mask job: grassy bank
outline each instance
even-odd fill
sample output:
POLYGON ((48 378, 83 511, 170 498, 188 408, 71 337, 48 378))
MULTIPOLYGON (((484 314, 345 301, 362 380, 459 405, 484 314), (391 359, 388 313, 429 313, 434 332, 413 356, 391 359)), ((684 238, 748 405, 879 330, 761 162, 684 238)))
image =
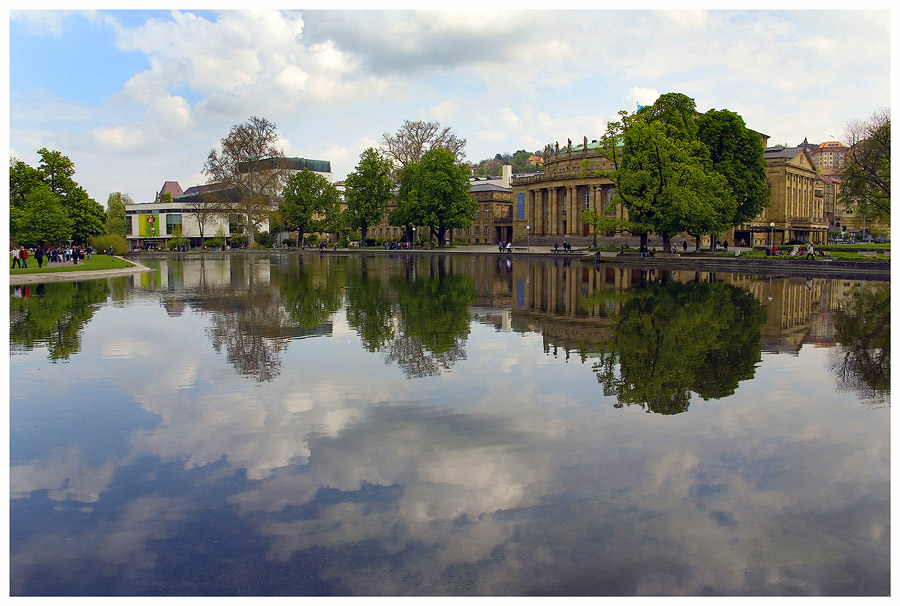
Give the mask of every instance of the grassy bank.
POLYGON ((15 275, 51 273, 78 271, 93 271, 117 269, 125 269, 133 266, 133 264, 116 257, 110 257, 104 254, 94 254, 91 259, 85 259, 76 265, 70 262, 64 263, 57 263, 49 265, 46 262, 43 267, 39 269, 36 260, 32 258, 28 258, 29 266, 27 269, 11 269, 10 274, 15 275))

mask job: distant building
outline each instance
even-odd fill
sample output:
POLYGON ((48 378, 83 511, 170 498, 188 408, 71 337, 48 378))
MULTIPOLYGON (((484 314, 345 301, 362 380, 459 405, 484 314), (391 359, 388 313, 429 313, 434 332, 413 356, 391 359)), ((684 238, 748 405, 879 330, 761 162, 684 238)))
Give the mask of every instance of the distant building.
POLYGON ((822 172, 831 171, 842 171, 845 166, 846 156, 850 149, 837 141, 830 141, 819 144, 812 152, 812 159, 818 171, 822 172))
MULTIPOLYGON (((221 235, 227 238, 242 228, 243 218, 238 214, 228 212, 227 207, 235 207, 240 197, 237 189, 228 184, 217 183, 194 186, 184 191, 176 181, 166 181, 155 197, 154 202, 127 204, 125 211, 126 238, 130 249, 143 248, 163 248, 179 231, 187 244, 192 247, 200 245, 202 241, 221 235), (171 195, 171 202, 167 198, 166 193, 171 195)), ((283 157, 262 160, 263 171, 276 166, 292 173, 307 169, 322 175, 330 182, 332 178, 330 161, 283 157)), ((268 231, 268 221, 263 221, 262 231, 268 231)), ((277 207, 277 200, 272 200, 272 211, 277 207)))

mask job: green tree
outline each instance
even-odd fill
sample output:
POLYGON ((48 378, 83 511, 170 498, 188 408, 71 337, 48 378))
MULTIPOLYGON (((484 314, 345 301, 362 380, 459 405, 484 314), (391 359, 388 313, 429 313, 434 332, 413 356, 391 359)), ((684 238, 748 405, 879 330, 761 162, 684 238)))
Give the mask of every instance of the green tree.
POLYGON ((446 150, 438 148, 430 150, 424 154, 415 171, 409 194, 416 202, 415 214, 419 217, 418 224, 429 227, 432 235, 437 237, 439 246, 443 247, 447 231, 468 226, 474 220, 477 202, 468 195, 469 188, 468 171, 464 166, 456 163, 453 154, 446 150))
POLYGON ((707 150, 714 169, 725 177, 736 206, 731 222, 734 226, 756 218, 769 203, 771 191, 766 181, 767 167, 764 157, 765 146, 762 136, 758 133, 747 128, 742 118, 736 113, 726 110, 711 109, 697 118, 699 140, 703 143, 707 150))
POLYGON ((56 151, 51 151, 44 148, 37 151, 42 158, 38 168, 43 177, 43 181, 60 200, 70 219, 72 227, 71 238, 78 243, 87 243, 91 236, 105 233, 105 224, 106 214, 102 206, 89 196, 86 191, 75 182, 73 178, 75 171, 74 163, 67 157, 56 151))
POLYGON ((698 233, 717 233, 725 228, 733 216, 734 208, 733 199, 728 195, 726 179, 712 169, 701 142, 683 137, 674 129, 659 121, 647 121, 631 117, 624 121, 622 160, 619 167, 613 171, 618 194, 628 210, 629 221, 641 232, 641 246, 647 245, 647 232, 652 231, 662 234, 664 248, 669 249, 668 239, 679 232, 698 233))
POLYGON ((46 184, 39 184, 26 193, 15 215, 12 233, 18 242, 29 245, 66 242, 72 235, 72 221, 58 197, 52 193, 46 184))
POLYGON ((312 232, 334 231, 335 220, 340 214, 340 195, 336 188, 323 176, 304 168, 303 170, 292 175, 288 180, 282 192, 282 199, 278 213, 278 223, 288 231, 298 231, 298 242, 302 242, 305 233, 312 232))
POLYGON ((126 236, 125 221, 126 215, 125 206, 133 203, 132 199, 126 194, 119 192, 114 192, 109 194, 107 202, 106 219, 106 233, 112 235, 126 236))
POLYGON ((351 227, 361 229, 362 237, 362 245, 365 245, 366 234, 369 226, 379 223, 383 216, 385 208, 392 195, 392 182, 393 162, 374 148, 368 148, 360 156, 360 160, 354 171, 346 177, 346 216, 351 227))
POLYGON ((647 231, 662 234, 665 249, 669 246, 668 237, 684 231, 696 237, 707 234, 714 235, 756 216, 768 202, 768 187, 765 182, 765 166, 761 136, 745 127, 740 116, 726 110, 713 110, 701 115, 696 111, 694 100, 682 94, 671 93, 662 96, 651 106, 641 108, 633 114, 620 111, 621 121, 609 124, 603 145, 606 155, 614 162, 614 169, 606 174, 616 183, 617 192, 628 211, 634 230, 641 233, 642 245, 646 245, 647 231))
POLYGON ((24 207, 27 194, 40 186, 46 187, 59 203, 68 217, 69 232, 65 238, 74 240, 79 243, 86 243, 91 236, 105 233, 105 223, 106 215, 103 207, 90 197, 72 178, 75 171, 73 162, 58 151, 51 151, 44 148, 37 150, 42 159, 38 168, 33 168, 18 160, 11 160, 10 175, 10 227, 12 236, 16 237, 16 226, 30 224, 41 219, 37 217, 22 223, 24 207))
POLYGON ((253 115, 247 122, 233 126, 227 136, 220 141, 220 148, 211 150, 203 168, 209 183, 230 184, 236 191, 237 197, 232 211, 243 216, 247 223, 248 245, 252 248, 255 244, 255 234, 264 220, 276 209, 276 199, 282 191, 289 171, 276 161, 283 156, 283 151, 275 145, 279 137, 275 124, 253 115))
POLYGON ((872 117, 865 121, 853 121, 848 124, 845 135, 850 148, 845 160, 845 167, 841 175, 841 186, 840 199, 844 206, 866 220, 890 221, 890 160, 891 144, 890 113, 888 109, 882 109, 875 112, 872 117))

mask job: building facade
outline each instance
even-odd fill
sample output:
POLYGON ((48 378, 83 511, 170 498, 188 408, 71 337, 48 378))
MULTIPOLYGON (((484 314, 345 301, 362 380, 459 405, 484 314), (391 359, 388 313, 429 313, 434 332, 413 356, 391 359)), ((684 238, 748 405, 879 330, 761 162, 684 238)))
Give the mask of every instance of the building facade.
POLYGON ((626 218, 627 214, 623 206, 615 203, 615 188, 612 180, 594 175, 595 171, 612 169, 611 162, 604 156, 597 140, 588 143, 586 136, 581 146, 573 147, 570 139, 566 148, 545 149, 544 158, 544 172, 535 174, 518 176, 512 178, 513 202, 513 238, 518 241, 531 237, 558 237, 587 236, 593 234, 593 227, 581 223, 582 210, 592 210, 613 218, 626 218))
MULTIPOLYGON (((125 218, 126 239, 130 250, 164 248, 173 239, 182 237, 186 246, 193 247, 212 237, 229 237, 245 229, 245 222, 239 213, 227 211, 229 207, 236 209, 239 195, 236 189, 223 184, 209 184, 191 187, 184 191, 176 181, 166 181, 151 203, 136 203, 126 205, 125 218)), ((330 182, 332 178, 330 161, 285 157, 265 159, 261 164, 264 171, 268 167, 282 169, 289 175, 308 169, 323 176, 330 182)), ((259 230, 267 233, 270 223, 264 217, 259 230)), ((271 208, 272 212, 277 208, 278 200, 273 198, 271 208)))
MULTIPOLYGON (((581 145, 573 147, 570 139, 565 148, 547 149, 544 158, 544 173, 513 177, 513 239, 520 242, 529 237, 549 237, 568 238, 594 235, 594 227, 581 223, 582 210, 592 210, 611 219, 627 219, 627 209, 617 201, 614 183, 606 177, 596 176, 596 171, 612 170, 613 166, 603 153, 599 143, 585 139, 581 145)), ((824 197, 815 196, 817 172, 808 147, 800 146, 789 148, 778 146, 766 148, 767 180, 771 193, 769 206, 755 219, 719 235, 719 239, 749 246, 764 246, 770 243, 808 242, 823 243, 827 240, 828 223, 824 210, 824 197)), ((619 232, 597 233, 601 236, 623 237, 631 234, 619 232)), ((708 245, 708 237, 701 243, 708 245)))

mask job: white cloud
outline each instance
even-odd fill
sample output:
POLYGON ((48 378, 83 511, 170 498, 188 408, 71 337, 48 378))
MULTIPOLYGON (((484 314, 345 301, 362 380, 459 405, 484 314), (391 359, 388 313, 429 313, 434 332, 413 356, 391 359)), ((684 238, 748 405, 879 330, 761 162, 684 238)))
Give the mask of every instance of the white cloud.
POLYGON ((117 151, 126 150, 138 147, 142 145, 145 138, 142 132, 138 130, 130 130, 123 127, 101 127, 93 130, 90 134, 94 142, 99 145, 117 151))

